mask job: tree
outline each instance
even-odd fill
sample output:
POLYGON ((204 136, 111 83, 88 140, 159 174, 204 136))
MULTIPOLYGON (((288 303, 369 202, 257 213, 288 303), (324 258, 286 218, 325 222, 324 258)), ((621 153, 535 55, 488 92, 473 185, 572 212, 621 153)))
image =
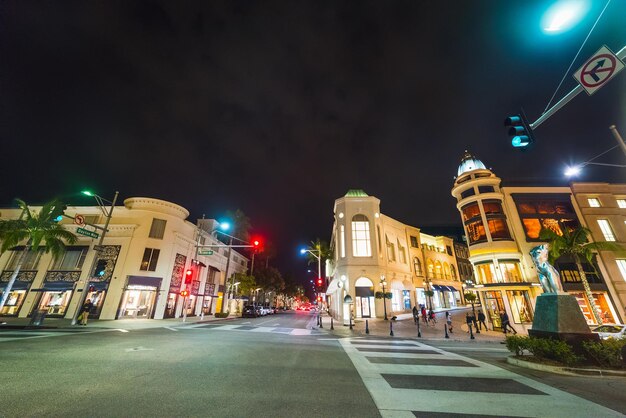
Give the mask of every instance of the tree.
POLYGON ((78 238, 57 222, 56 218, 62 215, 65 207, 59 200, 53 200, 44 204, 38 212, 32 211, 24 201, 17 199, 17 203, 22 212, 18 220, 0 220, 0 254, 23 243, 24 248, 21 252, 15 268, 3 292, 0 301, 0 309, 3 308, 28 252, 32 251, 37 252, 42 246, 46 253, 50 252, 55 260, 65 251, 65 244, 74 244, 78 238))
POLYGON ((622 248, 616 244, 609 242, 589 242, 588 238, 591 234, 591 231, 584 227, 580 226, 572 230, 564 227, 561 235, 550 229, 542 229, 539 236, 541 240, 549 242, 549 260, 550 264, 554 265, 556 260, 563 256, 571 257, 575 263, 588 300, 593 314, 598 324, 603 324, 602 319, 594 300, 582 263, 586 262, 594 267, 593 261, 594 253, 598 251, 604 251, 623 252, 622 248))
POLYGON ((256 281, 254 276, 241 273, 235 273, 233 276, 233 283, 238 283, 237 290, 240 295, 249 295, 256 287, 257 289, 256 281))
POLYGON ((320 261, 323 263, 325 260, 333 258, 333 252, 327 242, 321 241, 318 237, 315 241, 311 241, 309 246, 307 249, 313 252, 313 254, 310 252, 306 252, 307 263, 310 264, 317 263, 317 258, 316 256, 320 255, 320 261))
POLYGON ((475 303, 477 299, 477 297, 475 293, 471 292, 466 292, 468 293, 464 293, 464 296, 466 301, 471 303, 474 316, 476 316, 475 309, 475 303))

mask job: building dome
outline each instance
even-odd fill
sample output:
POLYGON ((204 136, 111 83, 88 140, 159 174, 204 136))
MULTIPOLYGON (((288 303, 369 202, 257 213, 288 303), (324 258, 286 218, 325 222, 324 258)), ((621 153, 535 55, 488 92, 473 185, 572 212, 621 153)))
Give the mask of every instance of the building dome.
POLYGON ((471 154, 466 150, 463 156, 460 164, 457 171, 457 177, 467 172, 472 171, 478 169, 486 169, 486 166, 478 159, 471 154))

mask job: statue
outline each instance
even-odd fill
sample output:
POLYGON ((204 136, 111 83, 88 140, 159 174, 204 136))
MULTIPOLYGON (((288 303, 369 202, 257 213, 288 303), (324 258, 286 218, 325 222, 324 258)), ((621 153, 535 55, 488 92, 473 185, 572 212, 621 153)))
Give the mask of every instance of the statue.
POLYGON ((538 276, 544 293, 549 293, 556 294, 560 292, 563 292, 558 271, 548 262, 548 244, 542 244, 531 249, 530 254, 537 269, 538 276))

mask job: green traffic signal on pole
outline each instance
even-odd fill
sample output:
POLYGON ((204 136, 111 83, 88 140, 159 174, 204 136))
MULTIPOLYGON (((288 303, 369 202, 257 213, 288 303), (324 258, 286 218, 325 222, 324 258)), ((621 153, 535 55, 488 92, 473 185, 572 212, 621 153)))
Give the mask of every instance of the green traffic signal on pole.
POLYGON ((512 146, 518 148, 525 148, 534 142, 534 137, 530 125, 523 114, 521 114, 510 116, 506 118, 504 123, 505 127, 509 127, 508 134, 511 138, 512 146))

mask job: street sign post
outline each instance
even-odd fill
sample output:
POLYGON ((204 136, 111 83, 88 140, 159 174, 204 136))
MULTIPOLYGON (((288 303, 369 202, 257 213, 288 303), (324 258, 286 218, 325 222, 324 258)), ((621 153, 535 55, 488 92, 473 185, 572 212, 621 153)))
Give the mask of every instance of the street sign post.
POLYGON ((618 56, 605 46, 603 46, 575 72, 573 76, 589 96, 594 93, 603 86, 620 71, 625 67, 624 63, 620 60, 618 56))
POLYGON ((215 251, 206 249, 200 248, 198 250, 198 255, 213 255, 214 252, 215 251))
POLYGON ((84 229, 79 227, 76 230, 77 233, 88 237, 94 238, 98 238, 99 236, 99 234, 95 232, 84 229))

